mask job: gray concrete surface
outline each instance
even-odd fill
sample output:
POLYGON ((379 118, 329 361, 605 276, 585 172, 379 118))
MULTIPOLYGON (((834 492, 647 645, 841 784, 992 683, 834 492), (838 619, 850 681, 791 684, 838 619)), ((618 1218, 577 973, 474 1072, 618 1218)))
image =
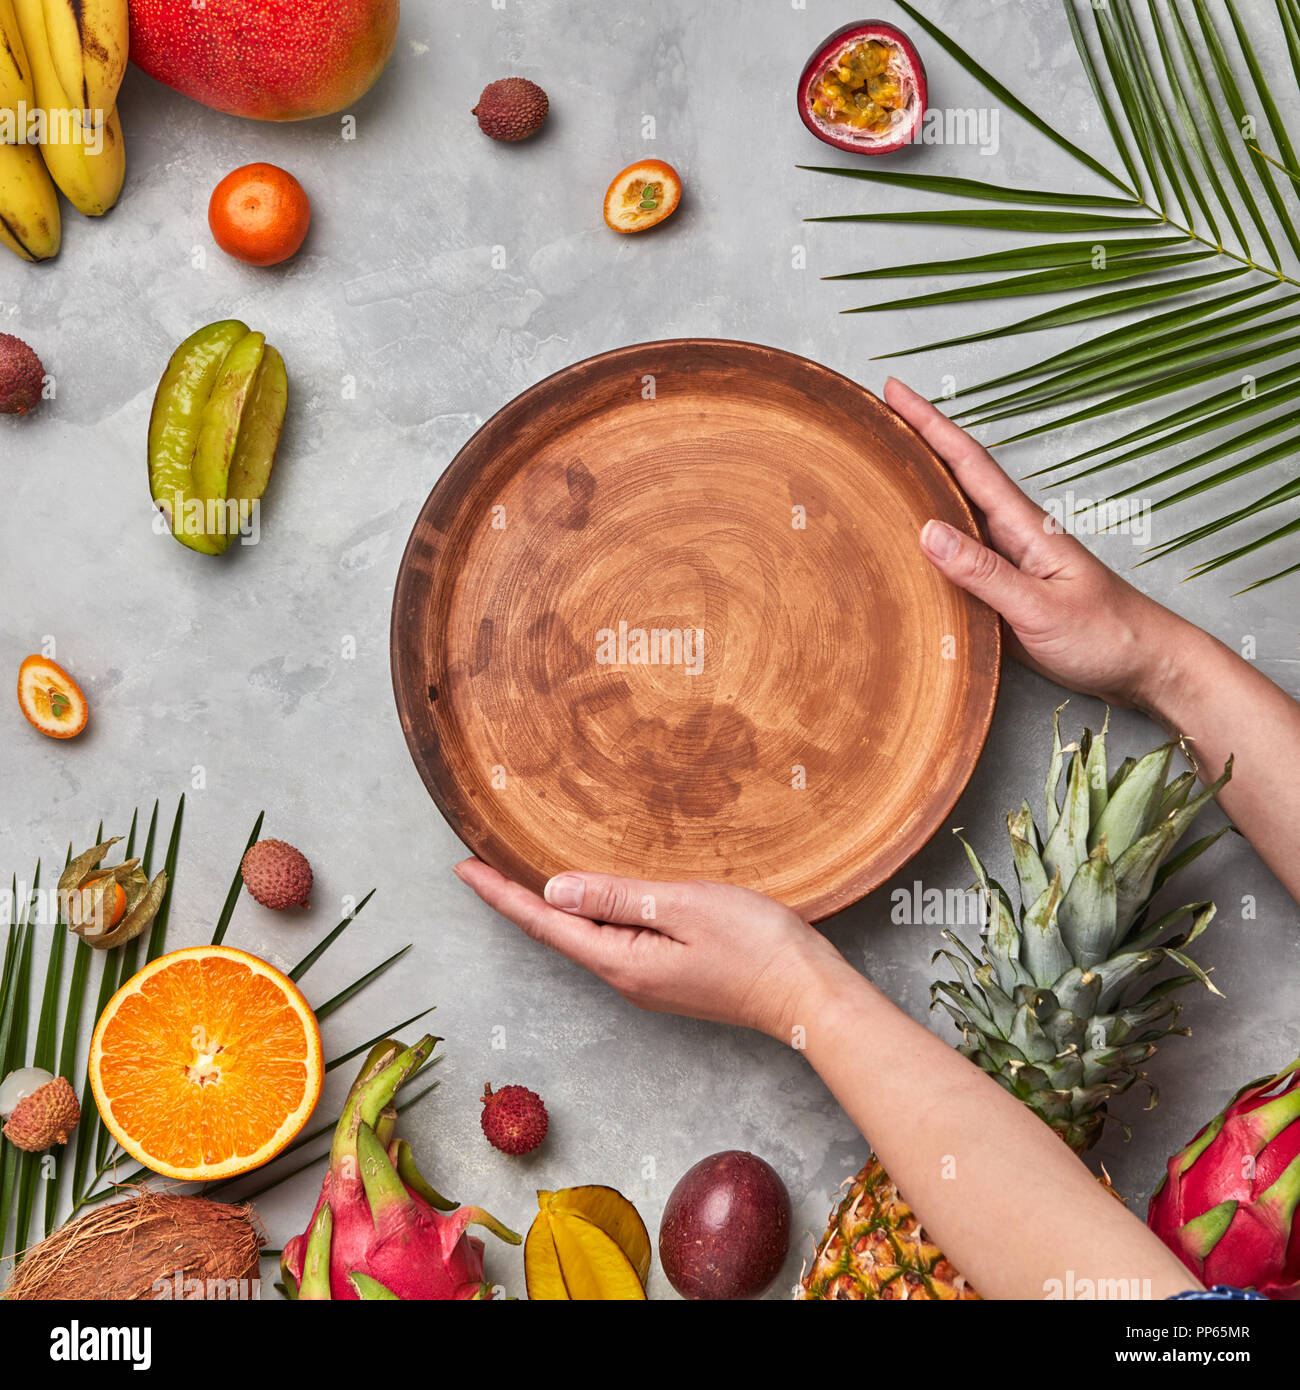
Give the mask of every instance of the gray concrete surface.
MULTIPOLYGON (((523 388, 569 362, 631 341, 686 334, 754 339, 810 355, 879 390, 888 369, 871 354, 1012 317, 1004 305, 839 318, 857 291, 818 277, 867 265, 1014 245, 1013 235, 803 224, 806 214, 918 203, 920 195, 869 193, 794 168, 833 156, 798 123, 792 90, 807 53, 858 8, 828 0, 535 0, 407 2, 397 54, 379 86, 357 108, 354 141, 332 119, 279 128, 214 114, 130 71, 120 100, 130 167, 121 205, 100 224, 68 214, 64 253, 50 266, 0 265, 0 328, 30 340, 58 380, 58 402, 25 423, 0 422, 4 459, 2 668, 10 672, 48 633, 94 705, 88 733, 65 747, 40 738, 6 707, 0 868, 19 874, 88 840, 100 816, 118 834, 135 807, 188 795, 170 942, 206 941, 253 817, 309 853, 318 881, 309 918, 280 920, 243 897, 227 940, 289 965, 337 920, 345 896, 378 891, 349 936, 304 982, 317 1002, 401 944, 414 943, 405 963, 325 1026, 330 1054, 431 1003, 445 1044, 440 1089, 403 1124, 435 1185, 526 1229, 538 1187, 609 1182, 635 1200, 652 1231, 675 1178, 703 1154, 734 1145, 761 1153, 784 1175, 795 1205, 793 1252, 771 1297, 787 1296, 841 1181, 861 1164, 867 1145, 796 1053, 747 1032, 641 1013, 480 906, 449 872, 462 850, 426 795, 404 747, 388 682, 388 615, 397 561, 421 501, 473 429, 523 388), (267 333, 289 362, 294 403, 258 545, 214 563, 152 533, 143 442, 154 386, 173 346, 199 324, 234 314, 267 333), (204 216, 211 186, 230 169, 257 158, 290 167, 312 193, 315 220, 305 251, 281 270, 245 268, 213 248, 204 216), (612 173, 641 154, 668 158, 684 172, 688 198, 672 224, 649 238, 619 239, 601 225, 601 195, 612 173), (544 1149, 521 1161, 489 1150, 478 1131, 478 1097, 485 1081, 526 1083, 545 1095, 554 1127, 544 1149), (484 81, 517 71, 543 83, 553 104, 545 134, 527 146, 499 147, 480 136, 468 113, 484 81)), ((1096 1153, 1140 1210, 1167 1157, 1239 1084, 1294 1057, 1300 1042, 1291 989, 1300 960, 1298 911, 1244 841, 1229 836, 1187 874, 1187 896, 1216 896, 1221 914, 1198 950, 1226 997, 1186 992, 1191 1039, 1172 1038, 1149 1067, 1163 1097, 1151 1114, 1136 1093, 1116 1109, 1136 1130, 1127 1144, 1114 1126, 1096 1153)), ((1107 158, 1107 141, 1056 5, 929 0, 926 7, 1027 98, 1107 158)), ((1003 811, 1038 790, 1059 688, 1011 667, 986 752, 952 819, 1005 872, 1003 811)), ((1300 690, 1294 581, 1233 599, 1235 572, 1186 585, 1177 560, 1137 571, 1142 587, 1240 648, 1291 692, 1300 690)), ((892 925, 886 889, 829 924, 834 941, 906 1009, 925 1020, 937 927, 892 925)), ((1092 178, 1007 112, 997 156, 946 146, 905 151, 891 167, 1090 189, 1092 178)), ((967 381, 1078 340, 1069 329, 1052 337, 905 360, 902 370, 929 395, 948 371, 967 381)), ((273 1246, 304 1226, 320 1175, 301 1176, 258 1203, 273 1246)), ((963 887, 970 878, 956 843, 942 832, 896 882, 963 887)), ((984 94, 933 44, 917 34, 938 106, 980 106, 984 94)), ((1168 535, 1264 490, 1248 481, 1159 523, 1168 535)), ((1145 719, 1121 712, 1112 721, 1115 752, 1141 752, 1157 738, 1145 719)), ((520 1253, 492 1247, 489 1272, 522 1295, 520 1253)), ((1089 542, 1108 563, 1128 568, 1137 552, 1127 537, 1089 542)), ((1004 456, 1021 473, 1045 456, 1025 445, 1004 456)), ((1241 7, 1271 34, 1272 6, 1250 0, 1241 7)), ((1100 720, 1095 701, 1074 699, 1070 720, 1100 720)), ((656 1269, 653 1296, 674 1296, 656 1269)), ((346 1087, 332 1075, 325 1105, 346 1087)))

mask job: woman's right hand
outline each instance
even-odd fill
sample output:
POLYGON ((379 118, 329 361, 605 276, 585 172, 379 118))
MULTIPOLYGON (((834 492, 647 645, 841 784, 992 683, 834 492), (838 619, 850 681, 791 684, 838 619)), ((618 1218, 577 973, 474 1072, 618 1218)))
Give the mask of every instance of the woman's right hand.
POLYGON ((1033 669, 1068 688, 1103 699, 1112 705, 1158 711, 1190 638, 1200 631, 1134 588, 1107 567, 1019 490, 984 447, 930 403, 899 381, 890 378, 884 390, 885 401, 922 436, 946 464, 960 488, 983 515, 990 544, 986 546, 942 522, 931 520, 920 534, 926 558, 950 580, 996 609, 1009 627, 1012 653, 1033 669))

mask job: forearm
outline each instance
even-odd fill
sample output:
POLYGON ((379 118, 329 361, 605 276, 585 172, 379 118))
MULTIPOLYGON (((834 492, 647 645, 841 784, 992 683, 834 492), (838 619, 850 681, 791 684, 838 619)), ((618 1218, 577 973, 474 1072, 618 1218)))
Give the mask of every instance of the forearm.
POLYGON ((1144 1225, 1103 1190, 1081 1162, 1039 1118, 952 1048, 899 1010, 848 965, 822 973, 808 995, 807 1050, 809 1061, 872 1146, 935 1242, 986 1298, 1043 1299, 1056 1279, 1148 1280, 1151 1297, 1160 1298, 1197 1285, 1187 1270, 1144 1225))
POLYGON ((1219 776, 1229 755, 1235 758, 1232 779, 1218 797, 1221 807, 1295 899, 1300 900, 1300 856, 1297 852, 1297 829, 1300 825, 1300 705, 1251 664, 1191 623, 1185 623, 1163 639, 1165 654, 1156 660, 1139 702, 1168 732, 1186 736, 1202 781, 1209 783, 1219 776))

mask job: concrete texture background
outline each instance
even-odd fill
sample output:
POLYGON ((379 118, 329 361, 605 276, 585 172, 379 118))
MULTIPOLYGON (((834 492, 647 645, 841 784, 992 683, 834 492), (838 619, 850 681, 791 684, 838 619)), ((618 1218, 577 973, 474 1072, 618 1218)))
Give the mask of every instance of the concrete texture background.
MULTIPOLYGON (((879 390, 888 369, 871 354, 1020 316, 1001 305, 839 318, 857 290, 818 277, 865 266, 1015 245, 1014 235, 803 224, 803 216, 870 207, 870 193, 795 168, 836 158, 798 123, 792 91, 808 52, 858 9, 828 0, 585 0, 407 2, 396 56, 377 88, 356 107, 353 141, 335 118, 280 128, 215 114, 130 71, 120 98, 130 166, 121 205, 99 225, 68 213, 63 254, 50 266, 0 265, 0 327, 30 340, 58 380, 58 402, 24 423, 0 422, 8 503, 0 512, 5 587, 0 666, 10 671, 49 634, 93 704, 89 730, 68 746, 38 738, 10 703, 4 718, 2 870, 21 874, 89 841, 98 820, 123 834, 133 809, 188 796, 169 944, 206 941, 253 818, 309 853, 318 881, 309 918, 277 918, 243 896, 226 940, 289 966, 339 918, 345 897, 379 890, 356 926, 304 981, 317 1002, 405 942, 407 959, 324 1028, 329 1056, 431 1003, 445 1050, 440 1089, 403 1123, 436 1186, 525 1230, 538 1187, 608 1182, 635 1200, 652 1233, 675 1178, 704 1154, 734 1145, 760 1153, 783 1174, 795 1206, 793 1252, 770 1297, 787 1297, 841 1181, 857 1169, 868 1147, 796 1052, 746 1032, 640 1012, 482 907, 449 873, 462 850, 426 795, 404 747, 388 682, 388 617, 396 564, 421 501, 473 429, 522 389, 565 364, 630 341, 685 335, 749 338, 809 355, 879 390), (172 348, 199 324, 231 315, 265 331, 290 364, 293 406, 258 545, 214 562, 153 533, 143 443, 154 386, 172 348), (245 268, 214 249, 205 223, 209 190, 229 169, 258 158, 290 167, 312 194, 315 221, 305 251, 280 270, 245 268), (688 197, 673 222, 650 237, 621 239, 602 227, 599 202, 612 172, 643 154, 669 159, 684 173, 688 197), (551 1107, 552 1135, 537 1155, 513 1160, 489 1150, 478 1131, 478 1096, 485 1080, 534 1086, 551 1107), (542 82, 553 104, 545 134, 524 147, 498 146, 481 137, 468 113, 485 81, 516 72, 542 82)), ((1163 1100, 1149 1115, 1137 1090, 1116 1111, 1136 1128, 1129 1144, 1113 1126, 1096 1153, 1139 1211, 1168 1156, 1238 1085, 1293 1058, 1300 1040, 1289 988, 1300 960, 1297 909, 1242 839, 1229 836, 1187 873, 1186 897, 1216 896, 1221 914, 1197 950, 1226 997, 1185 992, 1191 1039, 1172 1038, 1149 1067, 1163 1100)), ((1106 159, 1107 141, 1057 5, 929 0, 926 9, 1026 98, 1106 159)), ((1058 688, 1010 666, 984 759, 951 819, 1005 873, 1003 811, 1039 790, 1058 688)), ((1240 648, 1293 694, 1300 690, 1294 580, 1233 599, 1235 571, 1184 586, 1177 560, 1137 571, 1140 586, 1240 648)), ((938 926, 892 926, 886 888, 826 926, 838 945, 914 1016, 925 1019, 938 926)), ((997 156, 949 146, 906 150, 889 166, 1088 190, 1095 180, 1006 112, 997 156)), ((1079 340, 1071 331, 903 361, 902 370, 929 395, 948 371, 969 381, 1079 340)), ((970 874, 953 838, 942 832, 891 886, 965 887, 970 874)), ((288 1182, 258 1204, 274 1247, 305 1225, 320 1171, 288 1182)), ((937 106, 979 106, 984 94, 937 46, 917 33, 937 106)), ((1200 500, 1160 526, 1167 536, 1264 490, 1251 484, 1200 500)), ((1158 731, 1139 715, 1112 719, 1114 756, 1151 747, 1158 731)), ((489 1273, 522 1295, 521 1254, 492 1245, 489 1273)), ((1130 538, 1090 541, 1117 568, 1137 557, 1130 538)), ((1096 702, 1075 698, 1066 727, 1101 720, 1096 702)), ((1021 445, 1004 459, 1024 474, 1044 450, 1021 445)), ((1272 6, 1250 0, 1241 9, 1271 34, 1272 6)), ((882 206, 917 206, 923 196, 884 191, 882 206)), ((332 1074, 323 1106, 338 1101, 347 1079, 332 1074)), ((1069 438, 1081 448, 1104 436, 1085 427, 1069 438)), ((656 1265, 652 1296, 673 1297, 656 1265)))

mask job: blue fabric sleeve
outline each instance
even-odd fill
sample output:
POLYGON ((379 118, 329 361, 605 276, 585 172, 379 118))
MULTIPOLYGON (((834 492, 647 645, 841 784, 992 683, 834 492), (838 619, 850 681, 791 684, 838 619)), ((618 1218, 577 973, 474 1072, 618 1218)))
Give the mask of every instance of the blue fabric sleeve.
POLYGON ((1265 1296, 1254 1290, 1245 1290, 1226 1285, 1217 1285, 1205 1290, 1189 1290, 1171 1296, 1168 1301, 1191 1300, 1251 1300, 1266 1301, 1265 1296))

